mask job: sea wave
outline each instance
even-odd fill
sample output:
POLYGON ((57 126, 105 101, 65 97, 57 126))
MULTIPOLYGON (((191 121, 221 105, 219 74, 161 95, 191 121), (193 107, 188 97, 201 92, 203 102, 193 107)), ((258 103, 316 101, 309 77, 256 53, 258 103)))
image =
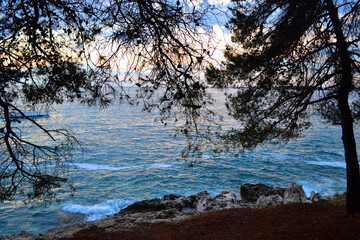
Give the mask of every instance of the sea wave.
POLYGON ((338 162, 322 161, 306 161, 306 163, 314 165, 327 166, 343 168, 346 168, 346 166, 345 162, 338 162))
POLYGON ((169 168, 173 166, 174 164, 159 163, 155 163, 150 165, 153 167, 162 168, 169 168))
POLYGON ((62 210, 69 213, 80 214, 86 215, 86 221, 93 221, 105 218, 106 216, 110 216, 115 214, 119 212, 119 211, 132 203, 131 201, 119 199, 115 199, 117 200, 109 200, 103 203, 89 206, 85 205, 75 204, 68 204, 62 208, 62 210))
POLYGON ((336 180, 324 177, 319 178, 315 180, 303 179, 296 180, 297 184, 303 185, 303 189, 307 196, 308 197, 310 197, 312 191, 319 193, 323 196, 330 196, 336 193, 337 192, 342 192, 344 191, 343 187, 339 187, 341 186, 345 186, 346 185, 346 181, 345 179, 341 180, 336 180), (338 187, 331 187, 336 185, 337 184, 341 185, 338 187))
POLYGON ((85 163, 73 163, 76 167, 88 170, 110 170, 115 171, 127 169, 132 169, 142 167, 140 166, 128 166, 114 167, 106 165, 95 164, 85 163))
POLYGON ((115 171, 131 169, 142 168, 154 167, 157 168, 170 168, 174 166, 174 164, 162 163, 155 163, 147 165, 143 165, 127 166, 113 167, 113 166, 97 164, 83 163, 73 163, 73 165, 79 168, 89 170, 106 170, 115 171))

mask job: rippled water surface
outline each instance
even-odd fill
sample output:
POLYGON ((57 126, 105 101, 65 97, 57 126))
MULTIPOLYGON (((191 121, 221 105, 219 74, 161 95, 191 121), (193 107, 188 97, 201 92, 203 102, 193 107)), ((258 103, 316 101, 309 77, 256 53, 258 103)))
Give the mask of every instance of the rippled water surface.
MULTIPOLYGON (((314 121, 314 127, 305 132, 305 137, 293 140, 286 146, 266 145, 254 150, 245 152, 236 157, 226 156, 215 157, 210 154, 204 154, 201 159, 201 164, 197 164, 190 168, 179 156, 184 143, 181 137, 175 139, 171 136, 174 128, 153 122, 154 115, 141 113, 141 108, 115 104, 104 110, 89 107, 75 103, 68 103, 55 107, 48 118, 38 119, 40 123, 49 128, 67 128, 73 131, 82 144, 82 150, 75 153, 70 170, 70 177, 76 188, 75 197, 71 198, 64 194, 61 203, 48 206, 36 206, 31 208, 20 201, 0 205, 0 235, 15 233, 25 230, 35 233, 43 232, 48 229, 82 220, 87 221, 96 220, 115 213, 135 201, 163 196, 167 194, 189 195, 204 190, 215 195, 224 190, 233 190, 239 195, 239 186, 246 182, 271 184, 285 187, 292 182, 302 184, 307 195, 313 190, 325 194, 332 194, 339 191, 345 191, 346 182, 344 156, 341 141, 341 132, 338 127, 328 126, 318 121, 314 121)), ((217 109, 224 112, 224 107, 219 102, 217 109)), ((359 140, 359 132, 356 128, 357 139, 359 140)), ((218 92, 217 98, 223 99, 218 92)))

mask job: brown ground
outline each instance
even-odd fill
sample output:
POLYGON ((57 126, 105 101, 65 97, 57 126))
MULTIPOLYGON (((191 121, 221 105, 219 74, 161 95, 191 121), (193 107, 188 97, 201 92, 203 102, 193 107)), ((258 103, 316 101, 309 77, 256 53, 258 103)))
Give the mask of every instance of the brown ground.
POLYGON ((143 223, 136 225, 136 228, 128 231, 108 231, 103 228, 92 227, 77 234, 73 239, 82 240, 113 240, 120 239, 124 240, 135 239, 152 239, 156 240, 179 239, 194 239, 198 240, 205 239, 217 239, 221 240, 234 239, 244 239, 248 240, 255 239, 277 239, 286 240, 299 239, 314 240, 312 239, 325 240, 339 239, 344 240, 360 240, 360 215, 346 215, 344 203, 324 203, 302 204, 291 204, 261 209, 232 209, 209 213, 178 222, 172 223, 143 223))

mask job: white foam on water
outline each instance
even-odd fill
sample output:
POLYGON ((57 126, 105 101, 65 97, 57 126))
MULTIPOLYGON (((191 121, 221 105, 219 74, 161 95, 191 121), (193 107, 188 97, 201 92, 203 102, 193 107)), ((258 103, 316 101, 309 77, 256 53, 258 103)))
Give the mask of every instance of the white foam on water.
POLYGON ((137 168, 142 166, 132 166, 114 167, 106 165, 93 164, 85 163, 73 163, 76 167, 88 170, 108 170, 115 171, 128 169, 132 169, 137 168))
POLYGON ((334 186, 338 185, 339 187, 342 185, 346 185, 345 181, 345 178, 343 182, 339 182, 332 179, 321 177, 323 178, 320 178, 316 181, 306 180, 304 179, 296 181, 297 183, 302 185, 304 191, 308 198, 309 197, 310 197, 312 191, 319 193, 324 196, 329 196, 339 191, 332 189, 332 186, 334 186))
POLYGON ((344 151, 338 151, 340 150, 337 151, 325 150, 324 153, 333 155, 337 155, 343 157, 345 157, 344 151))
POLYGON ((113 167, 111 166, 98 164, 82 163, 73 163, 73 165, 79 168, 89 170, 105 170, 116 171, 129 169, 142 168, 150 167, 163 168, 170 168, 174 166, 174 164, 160 163, 156 163, 144 166, 145 165, 131 166, 113 167))
POLYGON ((150 165, 153 167, 162 168, 169 168, 173 166, 173 164, 159 163, 155 163, 150 165))
POLYGON ((76 214, 82 214, 87 215, 86 221, 93 221, 105 218, 106 216, 110 216, 115 214, 119 212, 119 211, 127 206, 133 202, 130 201, 118 199, 116 200, 109 200, 103 203, 90 206, 83 205, 77 204, 69 204, 63 207, 63 211, 76 214))
POLYGON ((327 166, 343 168, 346 168, 346 166, 345 162, 338 162, 322 161, 306 161, 306 163, 314 165, 327 166))

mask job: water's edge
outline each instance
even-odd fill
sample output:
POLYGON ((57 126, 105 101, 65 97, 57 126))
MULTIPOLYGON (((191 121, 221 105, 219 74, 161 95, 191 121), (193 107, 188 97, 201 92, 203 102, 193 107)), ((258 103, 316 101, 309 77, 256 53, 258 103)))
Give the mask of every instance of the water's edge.
MULTIPOLYGON (((239 198, 239 187, 245 183, 260 183, 277 186, 286 187, 292 182, 302 185, 306 194, 309 198, 312 191, 319 192, 322 196, 346 191, 346 170, 340 128, 315 120, 312 128, 305 131, 303 137, 291 140, 286 146, 267 144, 255 149, 243 152, 236 156, 229 154, 218 156, 207 152, 195 159, 198 163, 191 167, 181 157, 181 151, 186 144, 181 136, 173 137, 174 127, 169 125, 165 126, 158 122, 154 122, 153 115, 141 112, 141 107, 137 108, 133 106, 114 104, 103 110, 92 108, 76 103, 63 103, 49 112, 49 117, 37 119, 38 123, 49 129, 63 128, 71 130, 82 144, 82 148, 75 152, 69 167, 69 180, 76 189, 74 197, 70 197, 70 192, 59 193, 60 204, 55 203, 47 206, 34 206, 24 205, 21 199, 0 205, 0 236, 18 233, 23 230, 37 234, 43 233, 49 229, 81 221, 92 221, 113 215, 129 205, 142 200, 158 198, 171 194, 188 196, 205 190, 215 197, 224 190, 235 192, 239 198)), ((25 120, 19 126, 30 140, 42 141, 38 132, 32 129, 25 120)), ((214 91, 215 98, 220 100, 214 106, 214 110, 225 116, 224 97, 214 91)), ((224 124, 228 127, 236 127, 238 123, 229 118, 224 124)), ((357 143, 360 139, 360 130, 355 128, 357 143)))
POLYGON ((151 223, 180 221, 204 213, 234 208, 262 208, 270 206, 293 203, 300 203, 309 204, 313 202, 324 201, 328 201, 343 195, 341 192, 330 196, 321 196, 320 194, 313 192, 310 197, 306 197, 305 193, 301 185, 293 183, 287 188, 268 186, 261 184, 247 184, 242 185, 251 187, 246 189, 240 194, 247 200, 238 199, 234 192, 224 191, 216 196, 212 196, 206 191, 202 191, 196 194, 188 196, 167 195, 160 199, 157 198, 149 200, 145 200, 133 203, 115 214, 99 220, 82 222, 65 226, 55 228, 39 234, 33 234, 26 231, 16 234, 5 236, 0 236, 0 240, 14 240, 57 239, 61 237, 72 237, 77 233, 91 227, 112 228, 118 230, 128 230, 134 227, 136 223, 143 222, 151 223), (257 201, 250 200, 254 197, 260 196, 257 201), (264 191, 267 196, 263 195, 264 191))

